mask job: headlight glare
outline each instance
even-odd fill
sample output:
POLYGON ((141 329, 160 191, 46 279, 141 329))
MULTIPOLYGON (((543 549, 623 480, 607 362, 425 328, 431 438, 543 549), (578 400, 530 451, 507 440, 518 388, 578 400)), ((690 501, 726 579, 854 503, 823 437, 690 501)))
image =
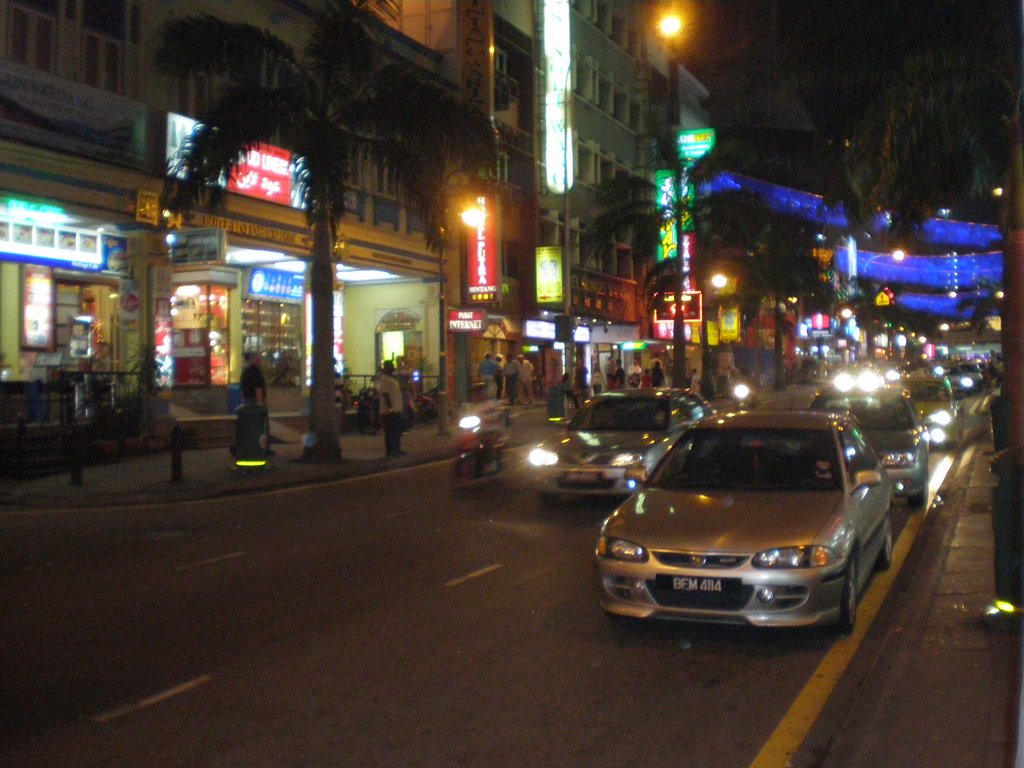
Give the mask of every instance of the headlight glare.
POLYGON ((633 562, 646 562, 648 558, 648 553, 645 547, 626 540, 603 536, 598 541, 597 552, 599 556, 611 559, 633 562))
POLYGON ((916 452, 912 450, 894 451, 886 452, 883 456, 883 463, 888 467, 904 467, 913 465, 916 458, 916 452))
POLYGON ((552 451, 541 447, 538 447, 531 450, 528 456, 528 460, 531 465, 540 467, 545 466, 551 466, 558 463, 558 455, 552 451))
POLYGON ((952 416, 947 410, 939 410, 929 414, 928 419, 931 423, 937 424, 941 426, 947 426, 952 423, 952 416))
POLYGON ((785 547, 765 550, 756 554, 751 561, 754 566, 760 568, 804 568, 823 567, 835 562, 835 553, 827 547, 816 545, 785 547))
POLYGON ((613 456, 609 465, 618 467, 635 465, 642 463, 643 459, 642 455, 634 453, 623 453, 613 456))
POLYGON ((462 417, 459 421, 459 428, 466 430, 475 430, 479 428, 481 424, 481 420, 479 416, 475 415, 468 415, 462 417))

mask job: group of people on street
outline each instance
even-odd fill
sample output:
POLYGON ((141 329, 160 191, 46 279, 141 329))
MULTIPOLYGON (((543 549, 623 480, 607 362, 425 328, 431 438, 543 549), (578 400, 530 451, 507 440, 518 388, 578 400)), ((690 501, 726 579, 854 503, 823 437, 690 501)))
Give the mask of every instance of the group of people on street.
POLYGON ((508 405, 512 406, 519 402, 532 404, 534 400, 533 387, 535 368, 525 355, 510 356, 504 361, 501 355, 493 357, 490 353, 486 353, 478 368, 478 379, 484 383, 489 397, 498 401, 507 400, 508 405))

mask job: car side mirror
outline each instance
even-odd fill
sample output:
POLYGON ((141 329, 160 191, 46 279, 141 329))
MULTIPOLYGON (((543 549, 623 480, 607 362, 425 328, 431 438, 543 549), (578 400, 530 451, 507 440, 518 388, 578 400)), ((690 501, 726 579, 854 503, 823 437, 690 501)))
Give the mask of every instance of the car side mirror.
POLYGON ((863 487, 871 487, 881 484, 883 479, 880 471, 876 470, 861 470, 855 473, 853 480, 853 490, 863 487))
POLYGON ((630 467, 625 470, 624 476, 627 485, 632 491, 645 486, 649 478, 649 473, 645 467, 630 467))

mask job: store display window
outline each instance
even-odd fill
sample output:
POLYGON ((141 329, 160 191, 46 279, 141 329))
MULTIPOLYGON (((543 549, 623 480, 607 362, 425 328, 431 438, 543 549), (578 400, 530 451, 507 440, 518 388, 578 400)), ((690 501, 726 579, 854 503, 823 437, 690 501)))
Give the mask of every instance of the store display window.
POLYGON ((243 352, 254 352, 260 355, 262 368, 268 385, 274 387, 291 387, 300 385, 302 330, 300 305, 280 302, 247 299, 244 304, 242 315, 243 352))
POLYGON ((174 384, 178 386, 227 386, 229 374, 229 288, 213 285, 182 285, 177 287, 171 301, 173 373, 174 384))

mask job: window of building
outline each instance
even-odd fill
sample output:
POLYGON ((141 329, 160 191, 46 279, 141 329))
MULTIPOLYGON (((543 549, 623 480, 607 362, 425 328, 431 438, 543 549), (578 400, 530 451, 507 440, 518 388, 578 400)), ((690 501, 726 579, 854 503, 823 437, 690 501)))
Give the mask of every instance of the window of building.
POLYGON ((47 13, 47 3, 32 3, 32 7, 11 4, 8 28, 8 49, 10 59, 17 63, 47 72, 55 72, 55 25, 56 5, 47 13))
POLYGON ((125 36, 126 12, 124 0, 85 0, 82 7, 83 43, 83 81, 87 84, 118 93, 121 89, 122 51, 125 36))

